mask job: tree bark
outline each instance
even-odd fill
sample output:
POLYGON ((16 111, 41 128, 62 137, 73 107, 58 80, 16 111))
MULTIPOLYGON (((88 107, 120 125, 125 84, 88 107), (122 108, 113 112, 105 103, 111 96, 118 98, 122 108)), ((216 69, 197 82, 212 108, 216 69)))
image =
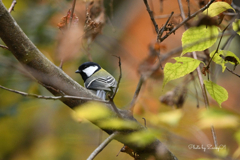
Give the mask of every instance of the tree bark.
MULTIPOLYGON (((86 89, 73 80, 73 79, 63 72, 60 68, 56 66, 44 56, 30 40, 21 29, 5 7, 2 2, 2 0, 0 0, 0 36, 4 43, 7 45, 9 49, 16 58, 31 75, 36 81, 42 85, 54 95, 56 96, 63 95, 67 95, 98 99, 98 98, 86 89)), ((147 146, 143 148, 132 142, 128 142, 124 137, 134 132, 145 129, 146 128, 139 123, 138 129, 125 131, 121 133, 121 135, 116 137, 115 139, 133 149, 136 153, 140 155, 141 159, 145 159, 146 157, 153 156, 158 160, 176 160, 177 158, 157 139, 147 146)), ((88 100, 61 99, 61 101, 74 110, 74 107, 78 106, 86 102, 88 100)), ((133 117, 128 110, 119 110, 120 113, 124 119, 136 121, 133 117)), ((112 109, 113 116, 117 117, 117 115, 112 108, 110 104, 105 104, 111 111, 112 109)), ((113 130, 107 130, 101 129, 110 134, 114 132, 113 130)))

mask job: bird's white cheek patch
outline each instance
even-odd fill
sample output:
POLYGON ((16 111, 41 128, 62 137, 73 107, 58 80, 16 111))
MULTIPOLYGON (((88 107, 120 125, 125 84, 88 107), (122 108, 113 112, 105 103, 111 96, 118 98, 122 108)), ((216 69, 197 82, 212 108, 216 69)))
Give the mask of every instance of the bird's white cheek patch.
POLYGON ((99 68, 97 66, 90 66, 82 71, 85 73, 87 73, 85 74, 89 77, 99 68))

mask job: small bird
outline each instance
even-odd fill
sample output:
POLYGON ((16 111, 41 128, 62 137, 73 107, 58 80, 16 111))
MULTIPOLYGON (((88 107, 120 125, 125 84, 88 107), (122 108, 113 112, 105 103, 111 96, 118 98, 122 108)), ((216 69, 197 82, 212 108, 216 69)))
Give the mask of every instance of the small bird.
POLYGON ((84 82, 84 86, 88 89, 94 91, 95 95, 104 100, 106 100, 106 94, 109 93, 111 97, 115 91, 117 86, 117 82, 114 77, 96 63, 92 62, 86 62, 81 65, 80 65, 78 69, 75 73, 80 73, 84 82))

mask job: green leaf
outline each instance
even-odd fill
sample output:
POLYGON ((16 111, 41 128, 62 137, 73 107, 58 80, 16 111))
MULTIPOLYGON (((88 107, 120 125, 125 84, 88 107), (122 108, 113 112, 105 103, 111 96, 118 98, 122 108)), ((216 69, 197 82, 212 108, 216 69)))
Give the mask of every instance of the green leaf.
POLYGON ((174 63, 166 63, 166 64, 164 68, 164 75, 163 88, 169 81, 182 77, 187 74, 191 73, 192 72, 198 67, 201 62, 201 61, 192 58, 186 57, 177 57, 173 58, 178 62, 174 63))
POLYGON ((94 121, 105 118, 109 117, 111 114, 110 110, 104 105, 102 103, 94 102, 88 102, 76 108, 76 115, 82 118, 84 118, 90 121, 94 121))
POLYGON ((135 129, 139 126, 136 122, 128 120, 125 120, 117 118, 111 118, 113 119, 108 119, 100 121, 98 124, 100 126, 102 127, 100 128, 109 129, 119 130, 128 129, 135 129))
POLYGON ((149 144, 153 142, 155 139, 155 137, 153 133, 149 131, 145 130, 140 130, 142 131, 135 132, 127 136, 126 139, 129 142, 134 143, 138 145, 140 147, 144 147, 149 144))
POLYGON ((235 31, 240 35, 240 19, 236 20, 234 20, 236 21, 232 23, 233 29, 235 31))
POLYGON ((228 98, 228 92, 222 87, 211 81, 207 81, 205 80, 204 82, 206 90, 207 90, 211 97, 215 100, 216 100, 220 107, 221 107, 221 103, 227 100, 228 98))
POLYGON ((173 111, 164 112, 159 114, 155 116, 151 116, 149 119, 150 123, 154 124, 155 125, 159 125, 159 123, 163 123, 167 124, 171 126, 177 126, 179 122, 183 116, 183 114, 182 110, 171 110, 173 111))
POLYGON ((211 126, 214 126, 216 128, 237 128, 235 127, 239 126, 239 116, 235 113, 230 111, 223 108, 210 107, 208 110, 204 110, 204 111, 200 113, 199 121, 198 122, 198 126, 201 128, 211 128, 211 126))
POLYGON ((202 51, 210 47, 215 43, 217 39, 217 35, 219 34, 218 27, 214 26, 209 26, 207 27, 204 25, 197 27, 192 27, 187 30, 183 33, 182 40, 181 38, 182 42, 183 51, 181 56, 188 52, 198 51, 202 51))
POLYGON ((227 10, 228 9, 232 9, 235 13, 235 11, 228 3, 224 2, 214 2, 216 3, 212 3, 207 10, 206 9, 203 13, 211 17, 214 17, 227 10))
POLYGON ((210 53, 210 57, 213 57, 212 61, 213 60, 216 63, 222 66, 222 72, 224 72, 226 68, 226 65, 224 64, 229 63, 236 66, 237 65, 240 63, 240 61, 238 57, 233 53, 231 51, 223 50, 219 50, 216 54, 215 51, 217 50, 215 50, 210 53), (222 55, 223 57, 223 58, 221 57, 222 55), (214 57, 212 56, 214 55, 214 57), (214 54, 215 53, 215 56, 214 54))
POLYGON ((240 147, 240 130, 238 130, 235 134, 234 136, 240 147))

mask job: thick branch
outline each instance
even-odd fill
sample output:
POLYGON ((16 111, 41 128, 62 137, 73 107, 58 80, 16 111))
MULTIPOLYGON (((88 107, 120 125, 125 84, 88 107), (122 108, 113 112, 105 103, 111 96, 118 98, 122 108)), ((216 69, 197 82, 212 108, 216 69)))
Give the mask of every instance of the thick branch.
MULTIPOLYGON (((7 46, 12 53, 16 58, 24 67, 36 80, 53 94, 56 96, 63 95, 68 95, 81 97, 86 98, 90 98, 99 99, 86 89, 81 86, 51 62, 42 54, 23 32, 16 22, 12 17, 1 1, 0 2, 0 36, 3 41, 7 46)), ((128 130, 122 133, 121 132, 121 136, 117 136, 115 139, 131 148, 144 159, 145 157, 154 156, 158 160, 170 160, 177 159, 160 141, 156 139, 150 144, 145 147, 139 147, 136 143, 127 141, 124 137, 130 134, 130 133, 145 129, 146 128, 139 123, 138 129, 132 130, 128 130)), ((88 100, 65 99, 61 99, 61 101, 74 110, 74 107, 78 106, 88 101, 88 100)), ((136 121, 131 114, 127 111, 118 109, 123 119, 131 120, 136 121)), ((102 129, 109 134, 111 134, 115 131, 102 129)), ((113 117, 117 117, 116 113, 112 110, 113 117)), ((111 106, 106 104, 106 107, 111 110, 111 106)))

